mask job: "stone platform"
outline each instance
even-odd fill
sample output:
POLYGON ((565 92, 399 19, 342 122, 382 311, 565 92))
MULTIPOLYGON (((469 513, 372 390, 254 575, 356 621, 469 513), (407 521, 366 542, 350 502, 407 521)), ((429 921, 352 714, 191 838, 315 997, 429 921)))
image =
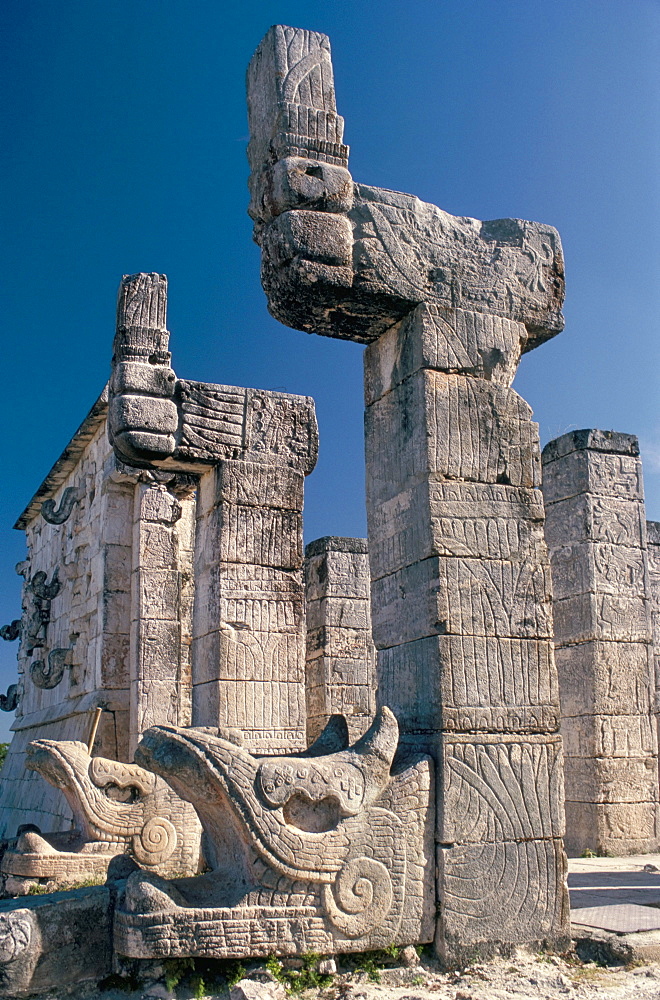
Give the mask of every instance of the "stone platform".
POLYGON ((576 940, 584 939, 602 943, 626 960, 660 961, 660 854, 648 854, 620 858, 599 857, 595 858, 573 858, 568 861, 569 873, 568 878, 572 937, 576 940))

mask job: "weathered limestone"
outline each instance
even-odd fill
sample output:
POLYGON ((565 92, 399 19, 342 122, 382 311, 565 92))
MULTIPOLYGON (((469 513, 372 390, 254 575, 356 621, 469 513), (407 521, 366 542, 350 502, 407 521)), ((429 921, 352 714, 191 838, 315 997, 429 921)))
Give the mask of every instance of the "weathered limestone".
POLYGON ((371 628, 369 560, 366 539, 323 537, 307 544, 305 551, 305 567, 307 622, 307 653, 306 676, 307 710, 307 734, 309 743, 316 739, 333 714, 341 714, 346 718, 351 740, 358 739, 369 726, 375 710, 375 651, 371 628))
POLYGON ((649 613, 646 528, 638 441, 631 435, 593 430, 574 431, 548 443, 543 452, 543 489, 546 506, 546 535, 551 557, 554 598, 555 646, 561 693, 562 732, 565 746, 567 849, 574 856, 588 849, 615 855, 657 851, 660 840, 660 815, 652 653, 649 613))
MULTIPOLYGON (((167 283, 163 274, 125 276, 120 289, 110 402, 110 434, 116 453, 129 464, 196 477, 197 492, 192 569, 194 592, 192 615, 192 723, 234 730, 253 752, 282 752, 305 747, 304 628, 304 592, 302 576, 302 512, 304 476, 315 467, 318 440, 313 402, 309 397, 179 380, 170 366, 166 320, 167 283)), ((143 558, 139 569, 151 581, 138 589, 144 594, 156 593, 163 606, 156 606, 144 643, 155 659, 151 672, 157 678, 162 639, 173 625, 176 583, 160 551, 151 565, 143 558)), ((160 528, 149 528, 148 540, 155 533, 164 553, 170 549, 163 527, 169 514, 159 514, 160 528)), ((150 676, 144 686, 156 692, 159 704, 168 696, 166 686, 160 692, 150 676)))
POLYGON ((26 768, 26 754, 33 739, 88 742, 94 709, 103 708, 93 750, 105 758, 128 762, 142 729, 156 722, 184 724, 190 721, 190 591, 194 505, 187 477, 128 467, 115 459, 107 434, 108 393, 106 389, 16 525, 27 532, 28 559, 16 568, 24 576, 23 613, 20 629, 18 704, 14 738, 2 774, 0 833, 13 838, 19 825, 30 823, 50 834, 70 830, 73 816, 65 796, 26 768), (165 570, 171 582, 169 590, 160 586, 165 570), (156 698, 159 683, 166 696, 156 698))
POLYGON ((13 1000, 18 997, 40 994, 55 988, 65 988, 86 980, 99 980, 112 973, 112 914, 115 894, 110 886, 86 888, 24 899, 0 901, 0 995, 13 1000))
POLYGON ((180 799, 160 778, 136 765, 90 756, 86 746, 78 742, 38 740, 28 745, 27 768, 37 772, 64 794, 76 821, 75 830, 42 836, 33 830, 22 831, 15 846, 3 854, 2 871, 12 876, 30 879, 45 879, 63 884, 105 875, 111 860, 119 854, 127 854, 139 865, 163 875, 185 872, 195 874, 201 867, 200 847, 201 827, 192 807, 180 799))
POLYGON ((660 728, 660 573, 660 522, 646 521, 647 535, 647 544, 649 593, 653 646, 655 697, 654 709, 658 718, 660 728))
POLYGON ((381 709, 368 733, 348 748, 346 723, 335 715, 315 745, 302 755, 258 758, 209 730, 154 727, 145 734, 136 754, 139 763, 165 778, 177 793, 195 804, 210 843, 212 872, 196 879, 166 881, 139 871, 130 876, 115 922, 115 949, 129 957, 180 956, 228 957, 350 952, 433 939, 434 923, 432 880, 433 811, 432 761, 419 755, 391 770, 398 741, 398 723, 387 709, 381 709))
POLYGON ((561 740, 557 734, 558 696, 553 654, 549 566, 544 542, 538 433, 528 406, 510 387, 520 356, 562 329, 563 261, 558 233, 549 227, 513 219, 488 222, 451 216, 411 196, 352 183, 335 104, 328 38, 313 32, 276 25, 264 37, 248 70, 252 214, 262 253, 262 280, 272 315, 291 327, 368 344, 365 359, 367 494, 374 640, 378 649, 379 701, 391 707, 401 726, 404 745, 433 753, 437 776, 437 949, 449 963, 519 942, 558 941, 566 937, 568 912, 564 875, 561 740))

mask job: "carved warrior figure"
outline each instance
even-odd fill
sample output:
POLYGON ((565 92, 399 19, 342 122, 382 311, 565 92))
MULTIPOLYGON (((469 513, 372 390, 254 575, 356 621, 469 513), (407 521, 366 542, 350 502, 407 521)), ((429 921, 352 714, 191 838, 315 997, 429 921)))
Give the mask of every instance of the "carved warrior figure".
POLYGON ((3 859, 3 872, 21 877, 54 879, 64 883, 105 874, 112 859, 118 855, 127 854, 145 868, 165 874, 186 870, 193 874, 200 866, 200 825, 193 808, 183 801, 159 778, 135 764, 128 764, 99 757, 91 757, 85 744, 77 741, 55 741, 43 739, 33 741, 28 748, 27 767, 39 773, 64 794, 74 816, 76 828, 69 832, 43 835, 33 830, 21 833, 14 848, 5 852, 3 859))
POLYGON ((374 639, 378 650, 378 697, 397 714, 404 745, 433 753, 437 777, 437 948, 447 960, 517 942, 561 941, 568 929, 557 679, 553 660, 550 576, 544 540, 538 431, 529 407, 510 387, 521 355, 561 332, 564 283, 561 243, 553 227, 514 219, 489 221, 454 217, 412 196, 353 183, 335 100, 328 38, 314 32, 276 25, 265 35, 248 70, 250 209, 262 255, 262 280, 272 315, 290 327, 365 344, 367 503, 374 639))
POLYGON ((419 755, 391 771, 398 740, 397 722, 387 709, 381 709, 369 731, 350 748, 344 718, 335 716, 308 752, 292 756, 256 757, 210 730, 155 726, 146 733, 135 755, 141 764, 165 778, 181 796, 194 803, 213 850, 211 874, 170 882, 138 871, 129 877, 123 902, 115 917, 115 947, 120 953, 135 957, 190 955, 216 957, 300 954, 307 951, 334 952, 353 951, 433 939, 434 926, 429 864, 425 861, 432 849, 432 763, 419 755))

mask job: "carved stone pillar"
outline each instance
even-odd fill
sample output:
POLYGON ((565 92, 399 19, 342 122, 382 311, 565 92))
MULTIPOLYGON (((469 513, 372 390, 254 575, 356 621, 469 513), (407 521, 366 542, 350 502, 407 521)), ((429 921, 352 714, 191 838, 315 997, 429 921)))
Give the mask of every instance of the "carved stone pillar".
POLYGON ((130 724, 131 760, 142 733, 151 726, 158 724, 189 725, 191 717, 191 677, 190 660, 192 632, 193 572, 193 554, 195 523, 195 494, 177 498, 162 482, 139 482, 136 486, 133 531, 132 601, 130 676, 130 724))
POLYGON ((254 753, 295 751, 305 748, 304 629, 304 594, 302 576, 302 532, 303 474, 293 469, 241 461, 223 461, 201 478, 197 510, 197 540, 194 572, 196 587, 193 651, 193 716, 195 725, 219 726, 239 733, 247 748, 254 753))
POLYGON ((565 746, 567 850, 575 856, 587 849, 615 855, 658 851, 660 840, 657 749, 644 504, 638 441, 631 435, 593 430, 574 431, 548 443, 543 452, 543 489, 547 514, 546 533, 552 564, 556 655, 561 691, 562 732, 565 746))
POLYGON ((248 71, 252 218, 262 251, 262 280, 272 314, 290 327, 367 344, 365 359, 368 522, 374 637, 378 650, 379 699, 396 713, 408 746, 434 753, 437 778, 437 950, 448 963, 521 942, 566 940, 569 914, 563 846, 562 761, 552 637, 549 568, 544 544, 538 432, 529 407, 510 387, 520 356, 562 330, 563 260, 559 236, 552 227, 513 219, 488 221, 454 217, 410 195, 352 183, 335 103, 329 40, 315 32, 275 25, 259 45, 248 71))
POLYGON ((375 654, 371 626, 369 562, 366 540, 357 538, 324 537, 307 544, 305 551, 305 564, 307 619, 307 657, 306 674, 308 743, 314 742, 332 715, 338 713, 346 717, 352 743, 368 729, 375 711, 375 654))

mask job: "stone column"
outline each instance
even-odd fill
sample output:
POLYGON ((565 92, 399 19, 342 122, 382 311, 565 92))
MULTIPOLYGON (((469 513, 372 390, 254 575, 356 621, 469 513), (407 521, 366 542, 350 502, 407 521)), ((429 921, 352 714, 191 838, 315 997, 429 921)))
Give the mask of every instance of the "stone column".
POLYGON ((547 515, 546 532, 552 564, 556 656, 560 682, 562 725, 565 746, 567 850, 576 856, 586 849, 615 855, 651 852, 659 848, 658 769, 651 640, 649 616, 646 534, 641 465, 637 439, 631 435, 595 430, 574 431, 548 443, 543 452, 543 489, 547 515))
POLYGON ((656 712, 658 735, 660 741, 660 522, 646 521, 647 535, 649 579, 649 591, 653 645, 654 675, 655 698, 654 707, 656 712))
POLYGON ((346 717, 351 742, 355 742, 370 726, 375 710, 375 649, 371 633, 370 582, 367 541, 359 538, 324 537, 308 543, 305 550, 305 569, 307 616, 307 651, 306 674, 307 712, 307 739, 310 744, 317 738, 332 714, 339 713, 346 717))
POLYGON ((351 182, 342 121, 336 110, 328 37, 300 29, 275 25, 261 42, 248 69, 250 208, 262 254, 262 280, 272 315, 291 327, 368 345, 365 353, 368 534, 371 569, 373 630, 378 654, 379 699, 396 713, 407 747, 434 753, 437 777, 437 950, 451 963, 517 943, 566 940, 569 904, 564 879, 562 771, 548 563, 543 537, 539 442, 529 407, 510 387, 520 356, 561 331, 564 281, 561 242, 553 227, 514 219, 485 221, 453 216, 410 195, 351 182))
POLYGON ((302 574, 302 532, 303 474, 293 469, 239 461, 225 461, 201 478, 197 512, 197 538, 194 573, 196 585, 193 650, 193 722, 197 726, 212 725, 236 731, 251 753, 296 751, 305 748, 304 627, 304 592, 302 574))
POLYGON ((522 324, 458 310, 439 310, 420 305, 405 322, 369 346, 365 354, 367 503, 372 583, 373 634, 378 652, 378 701, 393 709, 408 745, 431 751, 439 763, 437 792, 438 942, 446 957, 494 939, 542 938, 554 928, 565 926, 566 902, 563 887, 561 744, 558 734, 558 693, 553 660, 550 573, 544 541, 538 434, 529 406, 508 386, 525 334, 522 324), (458 340, 472 360, 470 375, 452 373, 452 341, 458 340), (479 376, 479 358, 499 349, 503 363, 487 377, 479 376))
POLYGON ((130 725, 131 759, 142 734, 149 726, 160 724, 189 725, 191 720, 191 690, 190 651, 192 624, 194 519, 195 495, 177 498, 161 482, 138 482, 135 491, 133 561, 132 572, 130 686, 130 725))

